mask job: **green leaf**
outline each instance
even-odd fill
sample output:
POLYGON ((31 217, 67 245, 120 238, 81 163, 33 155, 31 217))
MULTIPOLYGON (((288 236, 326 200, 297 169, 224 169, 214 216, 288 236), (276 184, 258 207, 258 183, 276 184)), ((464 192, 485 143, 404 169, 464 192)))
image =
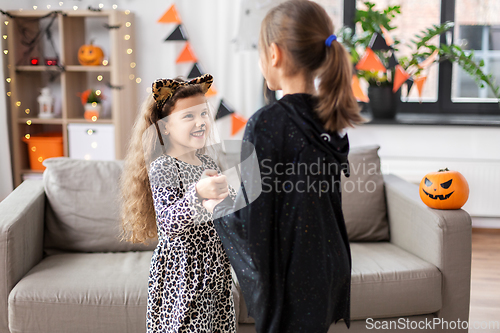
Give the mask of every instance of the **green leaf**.
MULTIPOLYGON (((465 72, 469 74, 480 87, 489 86, 500 104, 500 88, 491 74, 483 72, 484 60, 474 61, 474 51, 464 51, 458 45, 434 44, 436 38, 454 27, 454 23, 449 21, 442 24, 433 24, 420 31, 404 44, 410 49, 411 55, 407 57, 399 57, 400 64, 405 68, 418 64, 420 60, 424 59, 437 50, 438 54, 438 62, 448 61, 457 63, 465 72)), ((401 12, 401 6, 388 6, 380 10, 375 9, 376 4, 370 1, 365 1, 366 10, 357 10, 355 14, 355 23, 361 27, 362 32, 356 33, 350 29, 340 29, 339 40, 350 53, 352 61, 357 62, 369 43, 374 32, 381 33, 380 25, 389 31, 396 29, 392 24, 392 20, 401 12)), ((386 74, 381 75, 377 72, 361 71, 357 75, 363 78, 371 85, 386 85, 391 84, 386 74)), ((388 62, 388 55, 381 52, 376 52, 384 63, 388 62)), ((399 50, 395 46, 401 44, 396 36, 392 36, 394 40, 394 50, 399 50)), ((423 71, 419 68, 415 74, 419 74, 423 71)))
POLYGON ((449 60, 457 62, 461 68, 469 74, 475 81, 480 87, 484 87, 486 83, 492 91, 497 99, 499 99, 499 106, 500 104, 500 87, 497 86, 496 83, 491 74, 485 74, 481 68, 480 63, 476 63, 473 59, 473 52, 471 52, 467 55, 459 46, 455 45, 448 47, 444 45, 441 45, 441 49, 443 53, 449 60))

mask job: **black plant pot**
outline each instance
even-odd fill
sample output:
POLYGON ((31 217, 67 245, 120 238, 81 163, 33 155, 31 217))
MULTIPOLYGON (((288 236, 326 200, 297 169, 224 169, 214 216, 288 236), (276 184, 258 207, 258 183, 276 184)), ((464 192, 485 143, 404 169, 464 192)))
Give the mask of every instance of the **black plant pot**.
POLYGON ((396 115, 397 111, 401 104, 401 91, 399 88, 397 92, 393 93, 391 86, 369 86, 368 91, 369 103, 372 111, 373 119, 394 119, 396 115))

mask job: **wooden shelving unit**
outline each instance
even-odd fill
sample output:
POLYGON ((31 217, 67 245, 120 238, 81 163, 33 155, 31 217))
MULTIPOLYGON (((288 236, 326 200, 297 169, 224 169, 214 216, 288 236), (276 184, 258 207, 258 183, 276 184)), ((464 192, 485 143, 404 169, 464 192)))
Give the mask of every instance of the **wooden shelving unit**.
POLYGON ((25 134, 35 135, 39 133, 57 131, 62 133, 64 156, 68 156, 68 134, 67 125, 71 123, 110 124, 114 126, 115 159, 123 159, 137 109, 137 84, 135 80, 134 25, 134 15, 128 11, 104 10, 96 12, 88 10, 63 11, 56 14, 56 22, 52 39, 57 40, 59 60, 62 67, 41 65, 30 65, 29 61, 30 57, 44 58, 44 50, 39 47, 28 52, 26 41, 30 33, 40 30, 51 11, 10 11, 11 18, 3 14, 1 20, 3 49, 5 79, 10 129, 10 135, 14 182, 15 186, 20 184, 24 173, 41 173, 35 170, 30 170, 27 144, 22 141, 25 134), (81 46, 89 43, 93 38, 86 35, 89 30, 94 31, 101 28, 100 33, 109 34, 106 58, 108 64, 99 66, 81 66, 78 61, 78 51, 81 46), (110 112, 91 123, 84 119, 84 109, 77 94, 87 89, 91 89, 108 82, 106 98, 110 106, 110 112), (37 98, 40 93, 40 89, 48 84, 50 78, 50 85, 56 85, 58 94, 51 92, 60 102, 60 113, 56 118, 48 119, 37 118, 38 106, 37 98))

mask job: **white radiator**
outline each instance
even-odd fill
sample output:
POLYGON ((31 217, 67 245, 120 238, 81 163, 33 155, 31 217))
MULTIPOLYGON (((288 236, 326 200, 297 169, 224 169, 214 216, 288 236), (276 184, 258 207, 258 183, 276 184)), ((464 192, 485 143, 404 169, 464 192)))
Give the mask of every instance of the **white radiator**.
POLYGON ((500 216, 500 162, 492 161, 478 161, 470 162, 447 160, 439 160, 407 159, 391 157, 381 157, 381 168, 383 173, 393 173, 413 183, 418 184, 427 173, 441 169, 446 168, 460 172, 466 179, 469 185, 469 198, 467 202, 463 207, 471 216, 494 217, 500 216))

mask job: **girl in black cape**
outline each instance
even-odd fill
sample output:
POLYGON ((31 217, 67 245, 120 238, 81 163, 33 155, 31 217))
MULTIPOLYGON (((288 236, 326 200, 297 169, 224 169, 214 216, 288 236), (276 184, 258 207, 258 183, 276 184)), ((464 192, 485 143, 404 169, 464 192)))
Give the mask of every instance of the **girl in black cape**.
POLYGON ((303 332, 312 333, 327 332, 331 324, 343 319, 349 329, 350 323, 350 302, 351 256, 341 204, 340 171, 349 176, 348 159, 349 144, 345 128, 364 121, 360 115, 357 103, 351 89, 351 65, 346 51, 336 39, 332 22, 323 8, 314 2, 293 0, 283 3, 270 11, 262 22, 259 44, 261 69, 270 90, 283 90, 282 99, 257 111, 248 121, 244 134, 241 161, 250 155, 247 149, 250 142, 254 147, 260 171, 254 178, 255 171, 241 165, 242 186, 234 202, 229 196, 222 200, 204 200, 204 207, 213 212, 214 224, 239 281, 249 313, 255 320, 257 332, 303 332), (314 83, 316 77, 320 80, 316 90, 314 83))

